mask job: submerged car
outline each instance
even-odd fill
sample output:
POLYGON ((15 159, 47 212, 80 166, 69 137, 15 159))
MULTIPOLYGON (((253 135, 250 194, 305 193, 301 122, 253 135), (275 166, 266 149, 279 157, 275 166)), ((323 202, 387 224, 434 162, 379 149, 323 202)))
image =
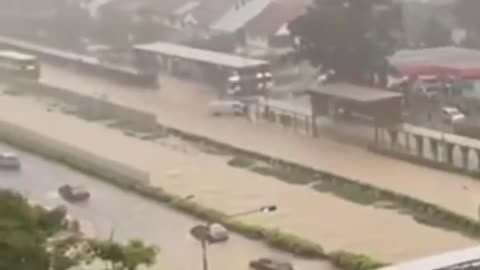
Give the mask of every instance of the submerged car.
POLYGON ((291 263, 274 259, 268 258, 259 258, 259 259, 251 261, 250 260, 249 267, 256 270, 294 270, 294 268, 291 263))
POLYGON ((67 201, 72 202, 81 202, 86 201, 90 198, 90 194, 88 191, 81 187, 75 187, 68 185, 62 185, 58 190, 59 193, 61 197, 67 201))
POLYGON ((228 240, 229 238, 229 233, 227 229, 222 225, 217 223, 214 223, 209 226, 209 228, 208 241, 211 243, 219 242, 223 242, 228 240))
POLYGON ((243 102, 235 100, 212 100, 208 105, 209 111, 211 115, 216 116, 240 116, 245 114, 246 106, 243 102))
POLYGON ((9 152, 3 152, 5 153, 0 153, 0 169, 9 170, 19 170, 21 166, 21 163, 19 158, 16 154, 9 152))
POLYGON ((455 123, 461 121, 465 119, 465 115, 461 110, 456 107, 450 106, 446 106, 442 108, 442 117, 444 122, 449 123, 455 123))

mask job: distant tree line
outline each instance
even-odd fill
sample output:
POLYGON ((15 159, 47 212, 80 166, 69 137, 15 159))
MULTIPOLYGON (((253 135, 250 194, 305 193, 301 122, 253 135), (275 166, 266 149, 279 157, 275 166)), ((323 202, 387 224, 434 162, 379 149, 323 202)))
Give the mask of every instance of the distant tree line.
POLYGON ((147 8, 139 8, 131 13, 114 7, 100 10, 100 15, 93 18, 86 7, 88 1, 58 0, 31 1, 27 0, 0 0, 0 20, 2 24, 0 31, 6 34, 15 34, 35 40, 42 39, 55 45, 80 50, 84 49, 86 45, 100 43, 117 47, 123 47, 133 43, 151 42, 162 38, 165 29, 155 16, 154 12, 147 8), (19 18, 18 14, 24 14, 19 18))
POLYGON ((391 0, 315 0, 304 15, 297 18, 289 24, 290 31, 297 41, 296 49, 300 58, 306 59, 316 66, 320 67, 325 71, 333 71, 336 80, 354 82, 352 83, 372 85, 374 84, 385 85, 388 71, 387 57, 393 53, 398 46, 403 34, 401 7, 391 0))

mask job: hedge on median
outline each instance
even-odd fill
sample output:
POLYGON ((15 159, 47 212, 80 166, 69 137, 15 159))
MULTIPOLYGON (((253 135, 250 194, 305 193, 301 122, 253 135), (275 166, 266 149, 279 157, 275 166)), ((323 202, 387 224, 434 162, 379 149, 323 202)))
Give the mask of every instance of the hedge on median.
POLYGON ((422 213, 424 216, 416 218, 418 222, 429 223, 433 221, 443 223, 444 228, 452 229, 472 238, 476 238, 480 237, 480 223, 475 219, 459 214, 440 206, 427 202, 421 200, 405 194, 381 188, 356 180, 351 179, 325 171, 320 170, 300 164, 269 156, 265 154, 242 149, 235 146, 215 141, 209 138, 196 135, 174 128, 162 126, 169 133, 191 142, 203 145, 209 145, 224 152, 229 152, 237 157, 242 157, 264 162, 270 164, 274 167, 281 168, 287 171, 293 171, 300 175, 315 175, 323 181, 329 181, 335 185, 346 186, 368 193, 379 198, 387 199, 414 210, 418 213, 422 213))
POLYGON ((120 179, 113 177, 105 177, 104 173, 98 171, 98 167, 94 168, 78 162, 76 158, 68 157, 66 153, 61 153, 44 145, 34 144, 17 137, 7 136, 0 136, 4 142, 14 146, 37 154, 65 164, 84 173, 98 177, 103 180, 116 186, 126 190, 133 191, 146 198, 162 203, 166 203, 170 206, 208 222, 215 222, 223 224, 230 230, 238 233, 252 239, 261 240, 273 247, 283 251, 289 252, 295 255, 310 258, 328 260, 340 269, 349 270, 368 270, 377 268, 386 264, 363 255, 359 255, 344 251, 332 253, 325 253, 322 247, 315 243, 292 234, 286 233, 276 229, 269 229, 256 225, 227 219, 225 214, 191 201, 183 201, 177 196, 168 193, 161 188, 140 183, 131 179, 120 179))

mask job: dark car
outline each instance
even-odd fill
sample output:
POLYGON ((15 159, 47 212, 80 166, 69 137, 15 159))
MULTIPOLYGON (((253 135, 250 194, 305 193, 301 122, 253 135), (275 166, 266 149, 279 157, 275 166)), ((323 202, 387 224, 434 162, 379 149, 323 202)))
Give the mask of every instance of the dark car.
POLYGON ((90 197, 90 193, 86 190, 83 188, 79 187, 75 187, 68 185, 62 185, 58 190, 59 193, 61 197, 67 201, 72 202, 80 202, 87 201, 90 197))
POLYGON ((277 260, 268 258, 259 258, 261 259, 254 260, 249 263, 250 268, 257 270, 294 270, 294 269, 291 263, 277 260))

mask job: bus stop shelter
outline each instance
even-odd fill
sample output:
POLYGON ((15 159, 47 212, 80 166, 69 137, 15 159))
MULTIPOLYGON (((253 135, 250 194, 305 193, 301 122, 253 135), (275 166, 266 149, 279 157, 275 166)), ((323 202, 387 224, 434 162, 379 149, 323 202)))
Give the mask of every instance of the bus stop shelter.
POLYGON ((243 75, 252 74, 256 74, 259 72, 269 72, 270 67, 268 62, 263 60, 248 58, 237 55, 207 50, 199 49, 167 42, 157 42, 153 43, 138 45, 134 47, 138 62, 140 66, 152 65, 173 75, 183 77, 187 77, 205 81, 210 84, 221 87, 225 86, 227 77, 234 71, 243 75))
MULTIPOLYGON (((339 83, 337 84, 315 85, 308 91, 310 95, 313 122, 316 123, 317 118, 321 116, 336 116, 340 110, 346 115, 366 121, 375 127, 375 139, 377 142, 378 132, 378 128, 388 128, 402 123, 402 94, 394 92, 375 88, 339 83)), ((319 132, 314 129, 315 136, 319 132)))

